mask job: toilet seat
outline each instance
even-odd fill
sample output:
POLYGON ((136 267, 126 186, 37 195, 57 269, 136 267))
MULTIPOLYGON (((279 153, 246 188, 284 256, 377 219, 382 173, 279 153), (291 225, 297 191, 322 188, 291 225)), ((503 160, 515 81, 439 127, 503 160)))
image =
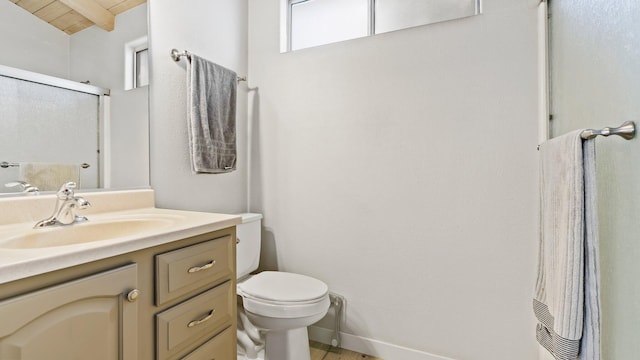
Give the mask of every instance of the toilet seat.
POLYGON ((310 316, 327 310, 329 301, 328 296, 328 286, 322 281, 300 274, 282 272, 264 271, 238 283, 237 288, 238 295, 242 296, 245 310, 258 315, 277 318, 293 318, 310 316))

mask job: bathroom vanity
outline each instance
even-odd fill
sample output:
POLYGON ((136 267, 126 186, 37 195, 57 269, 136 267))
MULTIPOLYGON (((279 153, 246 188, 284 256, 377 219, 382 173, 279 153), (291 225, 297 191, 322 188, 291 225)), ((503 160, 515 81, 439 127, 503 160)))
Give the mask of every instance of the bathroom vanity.
POLYGON ((236 326, 235 225, 241 221, 238 216, 159 209, 153 207, 153 192, 149 190, 83 194, 94 205, 84 213, 89 222, 50 229, 29 229, 38 218, 46 216, 54 202, 49 196, 0 199, 0 211, 3 215, 0 227, 0 359, 55 359, 233 359, 236 353, 236 326))

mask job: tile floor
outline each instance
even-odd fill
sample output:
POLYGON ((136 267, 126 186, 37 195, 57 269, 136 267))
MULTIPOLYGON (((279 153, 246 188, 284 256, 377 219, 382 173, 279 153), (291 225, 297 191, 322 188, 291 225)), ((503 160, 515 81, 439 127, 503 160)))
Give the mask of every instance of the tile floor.
POLYGON ((382 360, 382 359, 334 347, 320 343, 312 341, 310 341, 311 356, 311 360, 382 360))

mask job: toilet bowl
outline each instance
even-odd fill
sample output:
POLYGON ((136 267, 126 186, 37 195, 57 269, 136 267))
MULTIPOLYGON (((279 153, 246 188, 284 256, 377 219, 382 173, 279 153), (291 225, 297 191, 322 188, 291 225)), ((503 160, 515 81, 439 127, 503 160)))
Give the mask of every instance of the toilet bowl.
POLYGON ((307 327, 325 316, 330 305, 327 285, 320 280, 304 275, 286 272, 266 271, 253 275, 248 274, 257 268, 260 249, 260 214, 243 214, 243 223, 237 226, 237 268, 238 276, 237 293, 242 299, 242 308, 250 323, 264 333, 264 360, 310 360, 307 327))

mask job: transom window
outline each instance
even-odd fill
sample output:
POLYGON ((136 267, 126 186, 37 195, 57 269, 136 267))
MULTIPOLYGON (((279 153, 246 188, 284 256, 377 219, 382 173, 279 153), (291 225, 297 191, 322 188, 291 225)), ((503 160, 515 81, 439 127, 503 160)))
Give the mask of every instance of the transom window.
POLYGON ((285 52, 377 34, 438 22, 473 16, 481 13, 481 0, 281 0, 283 8, 282 15, 283 19, 281 51, 285 52))

